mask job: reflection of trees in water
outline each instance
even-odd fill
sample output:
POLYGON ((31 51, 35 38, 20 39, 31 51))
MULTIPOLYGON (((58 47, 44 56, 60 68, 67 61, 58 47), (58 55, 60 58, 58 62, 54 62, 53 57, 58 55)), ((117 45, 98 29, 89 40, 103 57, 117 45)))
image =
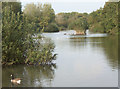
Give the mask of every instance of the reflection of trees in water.
POLYGON ((104 47, 104 50, 107 55, 107 56, 109 60, 108 60, 110 65, 114 68, 112 69, 118 68, 118 40, 117 36, 113 37, 114 36, 106 38, 103 40, 104 44, 103 42, 102 47, 104 47))
POLYGON ((31 66, 33 65, 29 66, 23 66, 21 65, 17 66, 3 67, 2 72, 3 75, 2 76, 3 80, 2 78, 2 86, 5 87, 11 86, 14 87, 44 87, 53 85, 51 83, 53 82, 51 82, 54 78, 54 71, 56 67, 55 63, 54 65, 50 65, 38 66, 31 66), (12 85, 12 83, 10 81, 11 78, 10 77, 11 74, 14 74, 15 77, 18 77, 22 79, 22 81, 20 85, 12 85))
POLYGON ((27 75, 27 79, 29 80, 29 82, 25 81, 30 84, 27 85, 30 85, 39 87, 46 86, 50 86, 50 84, 52 80, 54 77, 54 68, 56 68, 56 66, 54 65, 47 65, 45 66, 39 66, 35 67, 37 66, 32 67, 34 66, 29 66, 24 68, 25 72, 24 70, 24 75, 26 75, 25 78, 27 75))
POLYGON ((86 39, 86 37, 72 37, 74 38, 70 38, 70 45, 75 48, 80 48, 87 45, 87 43, 89 39, 86 39))
POLYGON ((92 41, 96 42, 100 42, 102 43, 98 44, 93 43, 93 47, 98 46, 96 47, 101 47, 104 51, 104 52, 107 57, 108 65, 109 63, 111 67, 112 66, 113 69, 116 69, 118 66, 118 40, 117 36, 111 36, 107 37, 99 38, 94 38, 94 40, 92 41))
POLYGON ((81 37, 70 39, 70 44, 76 48, 82 49, 82 48, 87 46, 89 44, 90 47, 91 45, 94 51, 94 48, 99 48, 105 50, 103 51, 107 56, 107 58, 109 63, 107 63, 111 65, 109 66, 112 66, 113 70, 114 69, 118 67, 118 40, 117 36, 111 36, 109 37, 100 37, 88 38, 82 37, 81 39, 81 37))

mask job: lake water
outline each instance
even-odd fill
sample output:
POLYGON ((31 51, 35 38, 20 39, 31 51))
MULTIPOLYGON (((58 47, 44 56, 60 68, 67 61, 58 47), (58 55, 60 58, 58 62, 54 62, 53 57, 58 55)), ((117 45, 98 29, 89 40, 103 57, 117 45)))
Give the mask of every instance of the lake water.
POLYGON ((118 40, 116 36, 109 36, 105 34, 89 34, 86 36, 74 36, 68 35, 69 34, 75 33, 73 32, 75 31, 72 30, 68 31, 63 31, 56 33, 44 33, 43 36, 51 39, 54 43, 56 47, 55 48, 55 53, 57 53, 56 65, 50 66, 33 66, 19 65, 7 67, 3 67, 2 70, 2 86, 5 87, 117 87, 118 85, 118 40), (20 85, 12 84, 10 81, 10 75, 12 74, 16 75, 14 76, 22 78, 22 82, 20 85), (67 33, 67 35, 65 35, 63 34, 67 33))

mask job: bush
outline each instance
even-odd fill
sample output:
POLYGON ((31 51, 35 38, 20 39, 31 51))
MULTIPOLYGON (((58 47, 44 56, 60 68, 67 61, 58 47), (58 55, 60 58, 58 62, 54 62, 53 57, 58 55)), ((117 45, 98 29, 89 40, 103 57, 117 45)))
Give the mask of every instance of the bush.
POLYGON ((58 26, 54 23, 50 23, 45 29, 44 32, 59 32, 59 30, 58 26))
POLYGON ((33 26, 35 25, 28 23, 28 22, 27 18, 22 14, 18 12, 16 15, 11 9, 13 7, 6 7, 8 8, 3 8, 2 17, 2 50, 2 64, 5 65, 22 64, 51 64, 54 59, 56 58, 56 53, 54 56, 52 52, 53 52, 55 46, 54 45, 51 41, 47 41, 43 42, 40 40, 41 38, 42 37, 38 36, 39 38, 38 39, 34 39, 35 30, 34 32, 33 30, 33 26), (47 43, 48 42, 50 43, 47 43))
POLYGON ((28 56, 26 60, 25 59, 25 63, 30 64, 44 65, 45 64, 52 64, 52 61, 56 59, 56 54, 53 54, 54 48, 55 47, 53 43, 52 43, 50 39, 46 39, 46 38, 43 40, 40 39, 36 40, 35 38, 36 42, 34 45, 34 49, 31 50, 30 48, 28 51, 28 56))

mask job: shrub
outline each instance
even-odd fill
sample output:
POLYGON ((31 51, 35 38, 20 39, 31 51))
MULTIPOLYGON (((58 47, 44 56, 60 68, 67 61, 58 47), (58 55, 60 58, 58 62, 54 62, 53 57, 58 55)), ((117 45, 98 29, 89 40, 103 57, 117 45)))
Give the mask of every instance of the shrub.
POLYGON ((59 30, 58 26, 54 23, 50 23, 46 28, 44 31, 45 32, 59 32, 59 30))

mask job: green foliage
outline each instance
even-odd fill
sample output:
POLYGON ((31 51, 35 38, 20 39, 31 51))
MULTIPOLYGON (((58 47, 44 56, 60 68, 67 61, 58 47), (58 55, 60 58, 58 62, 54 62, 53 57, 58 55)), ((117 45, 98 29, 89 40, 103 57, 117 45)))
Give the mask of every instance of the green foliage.
POLYGON ((37 39, 34 39, 35 33, 34 28, 35 30, 35 22, 30 23, 28 17, 23 14, 22 14, 19 12, 14 12, 12 8, 14 7, 12 5, 8 6, 10 5, 3 7, 2 14, 2 33, 2 63, 8 65, 17 64, 21 64, 25 63, 30 64, 48 64, 52 63, 52 60, 54 60, 56 56, 57 55, 53 55, 52 53, 54 49, 54 46, 52 42, 50 41, 42 42, 41 38, 39 35, 37 39))
POLYGON ((2 2, 0 2, 0 61, 2 61, 2 2))
POLYGON ((50 4, 44 4, 43 7, 43 12, 42 10, 43 14, 43 19, 47 21, 49 22, 47 23, 50 23, 54 21, 55 19, 55 13, 50 4))
POLYGON ((118 3, 118 34, 120 34, 120 0, 118 3))
POLYGON ((28 52, 28 56, 26 60, 25 59, 25 63, 30 64, 38 64, 36 65, 42 64, 40 65, 47 64, 52 64, 52 61, 56 59, 56 54, 53 55, 52 52, 54 51, 54 47, 55 47, 53 43, 50 41, 52 40, 46 39, 45 38, 43 42, 40 38, 37 42, 34 42, 36 43, 31 46, 33 49, 31 49, 29 48, 28 52))
POLYGON ((89 28, 91 31, 95 32, 99 32, 112 34, 116 34, 120 33, 120 31, 118 29, 120 28, 119 24, 120 22, 119 17, 120 17, 118 13, 120 13, 119 6, 120 8, 120 2, 106 2, 104 6, 104 8, 101 8, 89 14, 85 13, 72 12, 70 13, 61 13, 57 14, 55 19, 57 24, 61 30, 71 29, 76 30, 85 30, 89 28))
POLYGON ((78 18, 78 19, 69 24, 68 28, 70 29, 79 30, 83 30, 83 31, 87 29, 88 29, 88 24, 86 18, 78 18))
POLYGON ((104 6, 104 8, 100 8, 100 9, 91 13, 90 14, 88 18, 88 22, 90 26, 91 27, 89 27, 91 31, 96 32, 94 31, 101 32, 106 32, 111 34, 115 34, 118 33, 118 28, 117 30, 118 26, 118 2, 106 2, 104 6))
POLYGON ((24 46, 24 41, 26 37, 27 33, 25 32, 24 27, 23 27, 25 23, 23 23, 24 18, 21 18, 21 16, 19 12, 18 11, 17 15, 10 9, 13 7, 4 7, 3 9, 2 16, 3 14, 2 23, 3 21, 2 30, 2 54, 3 54, 2 59, 3 62, 7 62, 13 64, 11 63, 17 62, 15 63, 20 63, 24 61, 23 58, 24 60, 23 52, 25 51, 24 46))
POLYGON ((55 23, 52 23, 48 25, 44 31, 45 32, 59 32, 59 28, 58 27, 55 23))
POLYGON ((21 8, 22 7, 20 2, 16 2, 18 1, 14 2, 2 2, 2 8, 7 7, 5 8, 9 7, 7 8, 12 7, 11 10, 12 11, 17 14, 18 12, 22 13, 21 8))
POLYGON ((43 4, 45 5, 40 4, 40 3, 36 5, 33 3, 31 4, 27 4, 25 7, 24 11, 23 11, 25 16, 27 17, 30 24, 32 23, 30 22, 34 23, 32 25, 35 32, 43 32, 47 26, 51 23, 55 21, 55 13, 50 4, 43 4))
POLYGON ((61 30, 64 29, 62 30, 67 29, 81 30, 86 30, 88 27, 87 16, 89 15, 86 13, 82 13, 84 14, 76 12, 72 12, 70 13, 61 13, 57 14, 55 19, 56 21, 56 22, 61 29, 61 30))

